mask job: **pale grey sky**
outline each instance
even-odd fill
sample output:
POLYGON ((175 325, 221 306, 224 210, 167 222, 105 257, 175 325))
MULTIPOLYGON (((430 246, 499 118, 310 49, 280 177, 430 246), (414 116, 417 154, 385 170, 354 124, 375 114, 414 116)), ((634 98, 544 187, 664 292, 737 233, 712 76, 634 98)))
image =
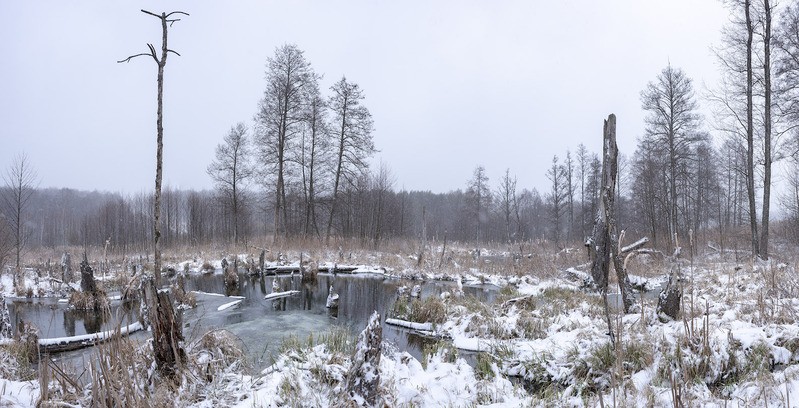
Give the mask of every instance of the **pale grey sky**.
POLYGON ((205 171, 216 146, 231 126, 240 120, 250 125, 265 87, 265 61, 283 43, 297 43, 318 73, 324 74, 323 91, 343 75, 362 86, 375 123, 376 160, 387 163, 398 181, 395 187, 440 192, 463 187, 477 164, 483 164, 494 186, 507 168, 518 176, 519 188, 547 189, 545 173, 556 153, 560 158, 583 142, 592 151, 600 151, 602 122, 609 113, 617 114, 620 150, 630 156, 644 128, 639 93, 668 63, 686 70, 700 94, 704 83, 715 84, 718 69, 709 47, 717 42, 728 13, 715 0, 586 0, 532 1, 166 1, 126 2, 2 1, 0 7, 0 167, 4 172, 16 154, 24 151, 38 170, 42 186, 129 192, 151 190, 154 182, 156 64, 143 57, 124 65, 115 61, 146 50, 146 43, 160 44, 159 20, 140 12, 141 7, 155 12, 181 10, 192 14, 170 28, 169 46, 183 56, 169 56, 165 78, 165 184, 183 188, 208 188, 212 185, 205 171))

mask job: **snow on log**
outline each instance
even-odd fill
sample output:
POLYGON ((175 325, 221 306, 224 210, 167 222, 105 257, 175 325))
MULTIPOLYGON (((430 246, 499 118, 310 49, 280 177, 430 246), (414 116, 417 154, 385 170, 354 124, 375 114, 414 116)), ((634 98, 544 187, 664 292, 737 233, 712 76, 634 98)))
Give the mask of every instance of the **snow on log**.
POLYGON ((38 341, 40 352, 45 353, 53 353, 77 350, 83 348, 90 347, 108 340, 118 333, 123 336, 129 335, 135 332, 142 330, 143 326, 139 322, 135 322, 127 326, 123 327, 118 330, 110 330, 96 333, 67 337, 44 339, 39 339, 38 341))
POLYGON ((453 345, 458 349, 475 352, 487 352, 492 350, 492 345, 491 341, 483 339, 475 338, 470 338, 458 336, 453 339, 453 345))
POLYGON ((648 243, 649 242, 649 238, 648 237, 644 237, 629 245, 625 246, 621 248, 621 254, 624 254, 631 251, 636 250, 642 247, 648 243))
POLYGON ((222 311, 236 306, 243 302, 243 298, 238 300, 232 301, 219 306, 216 311, 222 311))
POLYGON ((300 292, 299 290, 291 290, 287 291, 279 292, 274 292, 265 296, 264 299, 267 300, 273 300, 291 296, 297 294, 301 293, 300 292))
POLYGON ((223 294, 214 293, 198 291, 192 291, 192 293, 209 296, 224 297, 226 297, 234 299, 245 299, 245 297, 243 296, 227 296, 223 294))
POLYGON ((429 322, 423 323, 414 322, 398 319, 390 318, 386 320, 386 324, 410 329, 420 331, 432 332, 434 329, 433 324, 429 322))

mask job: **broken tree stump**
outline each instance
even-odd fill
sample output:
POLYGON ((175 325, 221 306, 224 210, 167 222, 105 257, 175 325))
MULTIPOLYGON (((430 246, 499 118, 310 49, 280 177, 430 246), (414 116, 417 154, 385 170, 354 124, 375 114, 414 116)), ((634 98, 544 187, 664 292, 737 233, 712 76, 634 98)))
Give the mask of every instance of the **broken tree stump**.
POLYGON ((382 331, 379 314, 375 311, 370 318, 366 328, 359 335, 350 370, 347 375, 346 388, 348 394, 357 405, 370 407, 379 406, 380 396, 379 388, 380 380, 380 374, 379 370, 381 353, 382 331))
POLYGON ((94 279, 93 270, 89 264, 86 253, 84 253, 83 259, 80 264, 81 280, 81 290, 86 293, 95 293, 97 290, 96 283, 94 279))
POLYGON ((680 266, 679 260, 681 249, 678 245, 670 258, 672 263, 672 271, 669 276, 669 280, 667 284, 663 289, 658 297, 657 312, 658 317, 661 322, 666 322, 670 320, 676 320, 679 316, 681 305, 682 290, 680 266))
POLYGON ((64 252, 62 256, 60 265, 62 273, 62 281, 65 283, 70 283, 74 278, 73 274, 71 256, 68 252, 64 252))
POLYGON ((178 382, 180 369, 186 361, 186 354, 180 344, 184 340, 180 323, 167 293, 159 293, 154 279, 148 279, 143 284, 145 291, 145 302, 149 303, 149 318, 152 330, 153 340, 153 350, 158 372, 164 378, 178 382))

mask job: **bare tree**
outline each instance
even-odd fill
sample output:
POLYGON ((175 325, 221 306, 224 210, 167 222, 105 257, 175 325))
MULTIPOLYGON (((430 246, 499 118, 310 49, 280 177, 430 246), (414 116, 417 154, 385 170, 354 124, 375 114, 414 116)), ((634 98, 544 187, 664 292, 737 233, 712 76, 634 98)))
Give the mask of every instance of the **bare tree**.
POLYGON ((564 174, 567 205, 567 209, 566 211, 568 219, 567 237, 567 241, 571 241, 574 228, 574 161, 572 158, 570 151, 567 150, 564 165, 564 174))
POLYGON ((303 233, 307 237, 312 231, 320 238, 320 232, 317 220, 317 196, 322 189, 326 174, 323 170, 330 165, 330 151, 331 145, 329 124, 327 118, 327 105, 319 92, 318 86, 314 83, 309 90, 309 97, 304 116, 305 122, 305 128, 302 134, 300 154, 298 161, 302 169, 302 174, 305 208, 303 233))
POLYGON ((699 141, 697 129, 699 118, 691 79, 680 69, 668 65, 658 76, 654 82, 650 82, 641 94, 642 107, 647 113, 645 138, 656 142, 652 147, 657 148, 666 165, 668 189, 668 196, 663 198, 666 204, 670 246, 674 246, 674 236, 683 232, 679 223, 679 213, 678 186, 681 176, 680 171, 690 158, 693 146, 699 141))
POLYGON ((160 221, 161 207, 162 166, 163 158, 163 82, 164 70, 169 52, 181 56, 177 52, 168 48, 168 25, 170 26, 181 19, 172 16, 189 15, 181 11, 175 11, 168 13, 163 12, 159 15, 142 9, 141 12, 160 19, 162 30, 162 44, 160 56, 158 55, 154 46, 148 43, 149 52, 130 56, 123 60, 117 61, 118 63, 127 62, 137 57, 144 56, 151 56, 157 65, 157 119, 156 123, 157 133, 156 171, 155 186, 154 217, 154 270, 156 281, 160 281, 161 257, 160 241, 161 237, 161 225, 160 221))
POLYGON ((274 195, 274 239, 277 240, 279 236, 288 234, 286 222, 288 217, 286 186, 288 179, 288 163, 293 146, 301 132, 304 121, 309 90, 315 88, 316 77, 302 50, 293 44, 287 44, 277 48, 273 57, 268 58, 266 76, 267 86, 256 117, 257 143, 264 166, 265 183, 269 183, 270 179, 274 179, 273 191, 274 195))
POLYGON ((248 160, 249 156, 249 141, 247 137, 247 129, 242 122, 231 128, 229 132, 224 138, 224 142, 218 145, 216 149, 216 157, 206 170, 216 185, 218 190, 229 204, 232 210, 232 235, 234 243, 239 243, 240 235, 241 212, 240 208, 243 204, 245 184, 253 174, 253 170, 248 160))
POLYGON ((587 216, 587 212, 585 207, 586 201, 586 184, 590 163, 589 164, 590 157, 586 147, 582 143, 578 145, 577 154, 578 175, 580 184, 580 226, 581 239, 585 239, 587 236, 586 225, 587 227, 587 220, 591 220, 590 215, 587 216))
POLYGON ((552 229, 552 239, 557 244, 561 243, 563 227, 562 221, 568 210, 568 196, 566 167, 560 163, 556 154, 552 161, 552 165, 545 175, 550 182, 550 193, 546 196, 550 214, 549 219, 552 229))
POLYGON ((772 175, 772 134, 773 130, 772 103, 771 47, 772 43, 772 6, 769 0, 763 0, 762 44, 763 48, 762 83, 764 99, 763 105, 764 109, 763 115, 764 125, 763 141, 764 149, 763 164, 764 172, 760 238, 758 255, 764 259, 768 259, 769 236, 770 226, 770 210, 772 175))
POLYGON ((356 83, 348 82, 344 76, 343 78, 331 87, 332 94, 329 100, 328 105, 333 115, 332 122, 334 127, 335 137, 334 147, 335 155, 335 168, 331 206, 328 221, 325 241, 328 242, 332 231, 333 221, 339 206, 339 192, 343 184, 352 186, 358 178, 368 167, 367 159, 376 151, 373 140, 373 121, 370 111, 361 103, 365 98, 361 89, 356 83))
POLYGON ((511 177, 509 173, 510 169, 507 169, 501 181, 497 194, 499 201, 500 210, 502 214, 505 225, 505 237, 506 242, 510 243, 514 234, 512 227, 512 222, 515 221, 514 214, 518 214, 518 203, 516 189, 517 181, 516 177, 511 177))
POLYGON ((17 288, 17 281, 20 277, 22 265, 21 259, 28 241, 29 233, 26 223, 29 216, 30 201, 34 193, 37 175, 26 154, 22 153, 14 158, 4 177, 6 190, 3 196, 4 214, 9 225, 12 238, 15 258, 15 268, 13 284, 17 288))
POLYGON ((489 180, 484 167, 481 165, 476 167, 473 173, 473 177, 468 182, 466 193, 466 200, 468 207, 470 217, 475 221, 476 234, 475 236, 479 251, 480 242, 484 234, 482 226, 488 220, 488 212, 493 198, 489 186, 489 180))
POLYGON ((167 47, 168 25, 181 20, 172 16, 189 15, 181 11, 157 14, 144 10, 140 10, 144 13, 160 19, 162 30, 162 44, 160 58, 152 44, 148 44, 149 52, 130 56, 118 62, 128 62, 132 59, 141 56, 151 56, 157 65, 157 139, 156 172, 153 216, 154 220, 154 279, 144 286, 145 298, 149 300, 154 342, 153 347, 158 370, 163 376, 172 380, 176 380, 179 367, 185 359, 185 353, 179 343, 183 340, 182 329, 177 323, 174 310, 171 303, 166 295, 159 294, 157 289, 160 283, 161 271, 161 250, 160 246, 161 232, 161 197, 163 142, 163 76, 168 54, 172 53, 180 55, 167 47))
MULTIPOLYGON (((791 2, 783 11, 774 38, 775 48, 779 51, 776 55, 775 65, 776 85, 776 91, 781 100, 781 111, 794 125, 799 123, 799 3, 791 2)), ((792 154, 796 154, 799 144, 793 146, 792 154)))

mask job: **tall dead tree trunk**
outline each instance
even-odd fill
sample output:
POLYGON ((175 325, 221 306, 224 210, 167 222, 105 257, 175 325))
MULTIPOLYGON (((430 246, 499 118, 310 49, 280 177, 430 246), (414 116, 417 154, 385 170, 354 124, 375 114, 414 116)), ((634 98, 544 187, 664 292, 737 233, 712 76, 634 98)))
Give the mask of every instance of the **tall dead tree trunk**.
POLYGON ((591 269, 592 277, 597 288, 603 293, 607 293, 609 271, 612 251, 611 229, 613 222, 614 195, 617 170, 617 147, 615 137, 615 115, 611 114, 604 123, 603 140, 603 161, 598 214, 594 225, 593 236, 589 246, 589 251, 592 260, 591 269))
MULTIPOLYGON (((615 218, 615 191, 617 178, 618 160, 618 149, 616 141, 616 116, 612 113, 604 123, 603 138, 603 159, 599 206, 597 217, 594 226, 593 236, 589 243, 589 252, 591 259, 591 274, 595 284, 602 295, 607 310, 607 296, 609 271, 611 262, 613 261, 622 298, 624 313, 628 312, 634 302, 631 285, 627 276, 623 262, 622 253, 616 231, 615 218)), ((608 314, 608 323, 610 326, 610 319, 608 314)))
POLYGON ((162 35, 161 55, 159 57, 154 46, 148 43, 149 52, 133 55, 117 63, 128 62, 132 59, 141 56, 151 56, 157 65, 157 148, 154 205, 154 279, 149 289, 153 292, 145 300, 151 302, 150 310, 154 341, 153 345, 157 366, 160 374, 166 378, 175 379, 181 356, 186 356, 179 343, 182 339, 182 329, 176 321, 174 308, 166 295, 159 295, 157 289, 161 279, 161 253, 160 249, 161 227, 160 223, 163 147, 163 76, 168 54, 172 53, 181 55, 167 47, 168 30, 167 25, 181 20, 177 18, 170 18, 174 15, 189 15, 180 11, 157 14, 141 9, 143 13, 156 17, 161 21, 162 35))

